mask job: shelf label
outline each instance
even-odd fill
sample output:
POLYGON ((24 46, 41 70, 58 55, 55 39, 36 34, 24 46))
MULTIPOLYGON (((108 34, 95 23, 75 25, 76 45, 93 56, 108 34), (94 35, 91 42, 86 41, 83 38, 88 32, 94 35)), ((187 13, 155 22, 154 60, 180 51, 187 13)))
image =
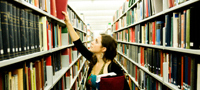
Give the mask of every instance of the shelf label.
POLYGON ((14 53, 15 49, 15 48, 13 48, 12 50, 14 53))
POLYGON ((2 48, 1 53, 2 55, 4 53, 2 48))
POLYGON ((10 52, 10 48, 9 49, 8 47, 7 52, 10 52))
POLYGON ((20 46, 19 51, 21 51, 21 47, 20 46))
POLYGON ((18 48, 16 48, 16 52, 18 52, 18 48))
POLYGON ((26 47, 24 47, 24 50, 26 50, 26 47))

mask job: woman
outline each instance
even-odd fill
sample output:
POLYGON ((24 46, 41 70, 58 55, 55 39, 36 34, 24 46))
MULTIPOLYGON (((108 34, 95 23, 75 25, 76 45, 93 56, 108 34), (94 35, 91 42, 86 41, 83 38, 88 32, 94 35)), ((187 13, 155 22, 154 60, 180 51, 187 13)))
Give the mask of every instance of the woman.
MULTIPOLYGON (((101 74, 105 74, 110 72, 114 72, 118 75, 117 76, 123 75, 123 71, 121 70, 120 66, 115 63, 114 61, 114 57, 115 57, 117 53, 116 49, 117 47, 117 43, 111 36, 104 34, 100 34, 102 35, 98 37, 93 41, 91 42, 91 46, 89 50, 83 45, 79 37, 72 26, 69 19, 68 15, 64 12, 62 12, 65 16, 65 20, 64 20, 68 29, 68 31, 74 44, 79 52, 88 60, 90 61, 90 63, 88 73, 87 84, 86 86, 87 90, 96 90, 96 76, 101 74)), ((124 81, 124 90, 130 90, 128 85, 127 81, 124 81)))

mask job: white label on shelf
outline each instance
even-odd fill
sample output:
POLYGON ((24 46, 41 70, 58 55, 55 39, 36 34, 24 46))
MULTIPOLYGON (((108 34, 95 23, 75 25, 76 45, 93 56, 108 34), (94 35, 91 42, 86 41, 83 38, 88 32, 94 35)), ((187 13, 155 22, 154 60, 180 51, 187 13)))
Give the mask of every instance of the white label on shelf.
POLYGON ((37 45, 34 46, 37 48, 37 45))
POLYGON ((1 54, 4 54, 3 48, 1 51, 1 54))
POLYGON ((15 52, 15 48, 13 48, 12 51, 15 52))
POLYGON ((21 48, 19 48, 19 51, 21 51, 21 48))
POLYGON ((10 52, 10 48, 9 49, 8 47, 7 52, 10 52))
POLYGON ((18 48, 16 48, 16 52, 18 52, 18 48))
POLYGON ((26 50, 26 47, 24 47, 24 50, 26 50))
POLYGON ((29 47, 26 48, 29 50, 29 47))
POLYGON ((193 46, 193 42, 190 42, 190 46, 193 46))
POLYGON ((160 70, 160 68, 157 69, 160 70))

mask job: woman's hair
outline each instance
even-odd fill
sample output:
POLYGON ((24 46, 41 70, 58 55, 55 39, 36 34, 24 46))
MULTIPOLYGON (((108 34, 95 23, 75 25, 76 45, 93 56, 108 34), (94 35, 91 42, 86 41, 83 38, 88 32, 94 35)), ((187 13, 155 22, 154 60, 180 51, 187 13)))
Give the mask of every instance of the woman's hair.
MULTIPOLYGON (((117 44, 116 40, 109 35, 102 33, 104 34, 100 34, 102 39, 101 40, 102 47, 106 47, 106 50, 103 55, 103 61, 106 62, 108 61, 106 60, 111 60, 113 62, 115 55, 116 57, 117 51, 117 44)), ((97 60, 97 58, 95 54, 92 56, 92 60, 90 60, 90 62, 89 66, 92 67, 96 64, 97 60)))

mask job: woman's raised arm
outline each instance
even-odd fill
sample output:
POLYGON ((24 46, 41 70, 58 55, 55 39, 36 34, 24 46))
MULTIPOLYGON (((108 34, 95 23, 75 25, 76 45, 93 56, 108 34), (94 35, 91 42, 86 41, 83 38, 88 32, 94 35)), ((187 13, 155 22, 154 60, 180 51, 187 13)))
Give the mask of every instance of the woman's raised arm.
POLYGON ((66 12, 62 11, 62 12, 65 16, 65 20, 64 20, 66 25, 68 29, 68 31, 71 37, 72 41, 77 41, 80 37, 78 35, 75 31, 73 27, 70 22, 68 15, 66 12))

